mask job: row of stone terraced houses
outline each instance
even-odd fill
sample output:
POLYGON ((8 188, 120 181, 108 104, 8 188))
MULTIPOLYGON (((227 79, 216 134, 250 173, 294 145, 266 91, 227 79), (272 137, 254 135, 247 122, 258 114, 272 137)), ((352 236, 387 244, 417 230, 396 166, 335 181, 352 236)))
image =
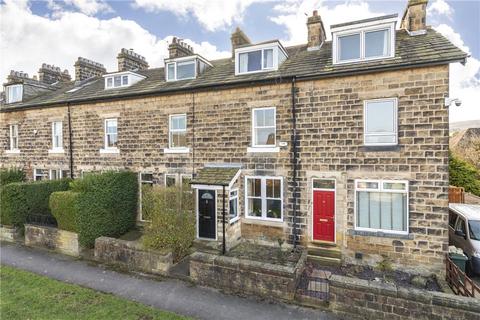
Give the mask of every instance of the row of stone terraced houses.
POLYGON ((441 271, 448 244, 448 109, 443 101, 449 94, 449 63, 464 62, 467 55, 425 24, 426 0, 410 0, 402 19, 392 15, 331 26, 332 40, 327 42, 321 17, 315 12, 307 19, 308 43, 286 48, 277 40, 254 43, 238 28, 232 35, 232 58, 210 61, 194 53, 189 46, 176 39, 169 46, 169 58, 165 60, 165 68, 150 68, 144 57, 124 48, 118 55, 118 71, 109 74, 101 64, 82 58, 75 63, 75 81, 58 68, 43 64, 38 79, 13 71, 6 82, 0 117, 1 166, 24 168, 33 180, 67 176, 80 177, 84 172, 126 168, 138 172, 142 184, 191 184, 196 198, 197 238, 219 244, 223 241, 222 219, 223 191, 226 196, 226 248, 243 238, 273 244, 282 239, 309 247, 330 246, 341 253, 342 262, 375 264, 388 256, 396 267, 417 272, 441 271))

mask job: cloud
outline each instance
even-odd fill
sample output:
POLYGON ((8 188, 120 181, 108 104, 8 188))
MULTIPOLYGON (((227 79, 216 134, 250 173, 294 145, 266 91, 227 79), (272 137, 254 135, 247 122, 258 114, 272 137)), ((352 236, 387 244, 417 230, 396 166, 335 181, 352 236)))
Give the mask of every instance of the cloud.
POLYGON ((434 18, 437 18, 441 16, 444 16, 451 20, 454 12, 453 8, 445 1, 443 0, 435 0, 437 1, 430 3, 432 4, 428 6, 427 10, 427 14, 434 18))
MULTIPOLYGON (((117 70, 116 56, 122 47, 132 48, 138 53, 145 56, 151 67, 158 67, 163 66, 163 60, 168 54, 168 46, 171 36, 162 39, 155 36, 132 20, 126 20, 119 17, 102 20, 79 12, 59 11, 54 19, 33 14, 26 1, 5 0, 4 4, 0 5, 0 15, 2 19, 2 29, 0 33, 0 52, 2 57, 0 67, 0 77, 3 81, 11 69, 27 72, 31 76, 37 72, 42 63, 54 64, 62 69, 67 68, 73 78, 74 74, 73 64, 79 56, 85 57, 104 64, 109 71, 117 70)), ((193 46, 196 52, 210 59, 229 56, 230 52, 219 51, 216 46, 207 42, 197 43, 188 39, 184 39, 187 43, 193 46)))
MULTIPOLYGON (((462 100, 462 107, 450 107, 450 122, 469 120, 480 119, 480 60, 474 57, 469 57, 465 66, 458 63, 452 64, 450 66, 450 97, 454 98, 458 98, 462 100)), ((445 24, 441 24, 435 27, 436 30, 441 33, 455 45, 467 53, 472 54, 468 46, 466 46, 460 35, 449 26, 445 24)))
POLYGON ((270 17, 271 21, 286 28, 286 38, 282 41, 288 45, 306 43, 307 39, 306 15, 310 16, 314 10, 318 10, 323 22, 328 39, 330 36, 330 25, 348 21, 358 20, 383 15, 385 13, 373 11, 367 2, 363 1, 350 1, 332 6, 327 5, 321 0, 294 0, 283 4, 278 4, 272 9, 279 15, 270 17))
POLYGON ((209 31, 213 31, 222 30, 234 24, 242 21, 246 9, 254 2, 264 2, 270 0, 164 0, 160 1, 154 0, 135 0, 134 7, 143 9, 148 12, 168 11, 173 13, 182 18, 188 19, 189 15, 193 15, 204 28, 209 31))
POLYGON ((63 11, 67 11, 69 8, 74 8, 78 11, 87 15, 93 16, 99 13, 110 13, 114 10, 103 0, 47 0, 47 7, 51 9, 53 17, 58 17, 63 11))

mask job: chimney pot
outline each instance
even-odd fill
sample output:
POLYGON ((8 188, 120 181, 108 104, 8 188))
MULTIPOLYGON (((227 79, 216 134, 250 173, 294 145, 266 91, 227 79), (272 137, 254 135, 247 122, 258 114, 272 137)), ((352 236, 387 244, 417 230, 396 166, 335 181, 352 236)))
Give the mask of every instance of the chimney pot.
POLYGON ((78 57, 78 58, 74 65, 75 67, 75 81, 82 81, 92 77, 101 76, 106 73, 105 67, 101 64, 88 59, 82 57, 78 57))
POLYGON ((193 55, 194 53, 193 48, 187 44, 182 41, 182 39, 178 39, 177 37, 173 37, 172 39, 172 43, 170 44, 168 48, 169 52, 169 58, 175 58, 193 55))
POLYGON ((131 49, 122 48, 120 52, 117 56, 118 67, 118 71, 137 70, 141 70, 148 69, 149 65, 144 57, 136 53, 131 49))

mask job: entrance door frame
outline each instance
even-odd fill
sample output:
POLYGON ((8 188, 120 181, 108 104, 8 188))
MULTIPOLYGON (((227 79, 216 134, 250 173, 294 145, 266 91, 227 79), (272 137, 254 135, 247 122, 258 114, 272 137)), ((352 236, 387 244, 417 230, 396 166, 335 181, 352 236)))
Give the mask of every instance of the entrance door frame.
POLYGON ((337 201, 336 188, 336 178, 330 178, 312 177, 311 182, 311 198, 312 202, 311 211, 311 220, 310 218, 311 226, 311 241, 314 242, 332 243, 336 244, 337 243, 336 234, 337 214, 336 205, 337 201), (334 241, 332 242, 329 241, 319 240, 314 239, 314 192, 317 191, 327 191, 334 192, 334 241), (314 188, 314 180, 329 180, 334 182, 334 189, 314 188))
POLYGON ((201 240, 210 241, 218 241, 218 230, 217 226, 218 222, 217 211, 218 191, 217 193, 218 187, 214 186, 199 186, 196 190, 195 213, 196 211, 196 226, 197 224, 196 231, 196 238, 201 240), (198 208, 199 194, 199 190, 203 190, 214 191, 215 193, 215 239, 211 238, 204 238, 199 236, 199 213, 198 208))

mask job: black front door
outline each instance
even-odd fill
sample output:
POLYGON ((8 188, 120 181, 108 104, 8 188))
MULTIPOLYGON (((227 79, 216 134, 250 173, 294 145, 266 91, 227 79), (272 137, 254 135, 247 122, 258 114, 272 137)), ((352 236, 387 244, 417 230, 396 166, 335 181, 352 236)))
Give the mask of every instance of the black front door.
POLYGON ((199 234, 200 238, 216 239, 216 230, 215 211, 216 207, 215 200, 216 202, 215 194, 215 190, 198 190, 198 212, 199 234))

